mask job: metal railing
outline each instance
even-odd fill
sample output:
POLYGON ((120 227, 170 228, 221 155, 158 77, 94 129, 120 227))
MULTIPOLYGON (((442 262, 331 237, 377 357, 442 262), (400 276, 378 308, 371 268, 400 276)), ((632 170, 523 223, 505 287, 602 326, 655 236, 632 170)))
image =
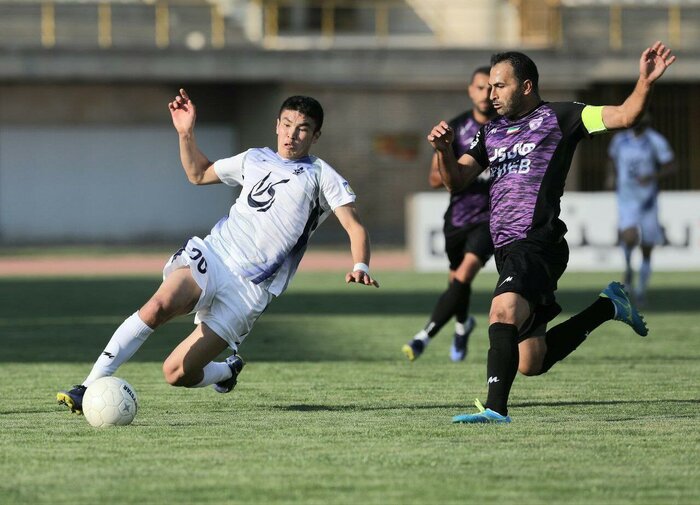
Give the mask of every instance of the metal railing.
POLYGON ((147 47, 165 48, 174 45, 197 49, 210 48, 219 49, 232 44, 243 44, 249 42, 244 27, 236 23, 236 16, 225 16, 219 4, 198 0, 113 1, 105 0, 57 1, 52 0, 26 1, 12 1, 0 0, 0 46, 11 47, 29 47, 38 46, 48 49, 60 47, 97 47, 101 49, 147 47))
MULTIPOLYGON (((173 46, 194 49, 214 49, 251 44, 273 49, 400 46, 405 47, 477 47, 476 43, 463 33, 474 19, 455 23, 444 12, 458 12, 467 18, 470 11, 468 0, 452 0, 448 7, 460 6, 456 11, 438 10, 434 0, 47 0, 0 0, 0 47, 41 47, 49 49, 62 47, 133 48, 165 48, 173 46)), ((660 0, 655 2, 623 0, 493 0, 493 7, 508 5, 516 13, 520 43, 525 47, 561 48, 585 51, 621 51, 647 43, 650 37, 663 39, 676 49, 697 50, 700 45, 700 3, 689 0, 660 0)), ((494 34, 506 28, 493 26, 494 34)))
POLYGON ((336 47, 344 45, 382 46, 390 42, 415 46, 434 45, 438 44, 438 30, 418 14, 416 10, 403 0, 308 0, 301 2, 294 0, 257 0, 262 7, 263 27, 262 43, 266 48, 277 48, 336 47))
POLYGON ((638 48, 640 44, 648 43, 650 34, 661 38, 674 48, 696 49, 700 42, 700 6, 699 2, 678 0, 674 1, 590 0, 510 0, 519 10, 522 41, 526 44, 548 47, 562 47, 584 49, 593 47, 598 50, 622 51, 629 47, 638 48), (596 43, 590 45, 592 39, 596 39, 596 43))

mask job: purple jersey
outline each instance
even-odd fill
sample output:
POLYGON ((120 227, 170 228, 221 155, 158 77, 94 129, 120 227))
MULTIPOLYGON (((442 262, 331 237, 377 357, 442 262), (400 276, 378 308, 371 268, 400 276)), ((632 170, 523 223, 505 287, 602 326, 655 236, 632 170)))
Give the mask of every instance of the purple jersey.
MULTIPOLYGON (((486 172, 466 188, 450 195, 450 203, 444 217, 445 221, 445 232, 449 234, 463 227, 485 222, 489 220, 489 194, 488 173, 486 172)), ((472 111, 469 110, 454 118, 448 123, 455 133, 455 138, 452 144, 454 154, 457 159, 467 152, 475 136, 482 125, 475 120, 472 111)))
POLYGON ((498 248, 520 239, 531 238, 536 240, 558 242, 566 232, 566 225, 559 219, 560 203, 566 178, 577 143, 585 136, 589 135, 582 122, 581 113, 586 105, 572 102, 558 103, 543 102, 526 116, 512 120, 502 116, 482 127, 468 152, 482 167, 489 168, 491 179, 491 212, 490 227, 494 246, 498 248))

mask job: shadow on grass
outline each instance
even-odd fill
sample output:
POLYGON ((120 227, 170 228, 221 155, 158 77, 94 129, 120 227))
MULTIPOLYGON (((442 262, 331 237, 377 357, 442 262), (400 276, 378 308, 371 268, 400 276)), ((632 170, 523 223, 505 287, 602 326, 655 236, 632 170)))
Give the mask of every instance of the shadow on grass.
MULTIPOLYGON (((368 362, 392 359, 405 339, 405 318, 411 317, 424 322, 440 294, 440 290, 393 291, 389 285, 379 290, 343 290, 337 292, 293 291, 274 301, 243 346, 242 353, 250 361, 360 361, 368 362)), ((159 279, 110 279, 0 280, 0 362, 44 362, 59 355, 61 362, 92 362, 100 353, 116 327, 146 301, 159 285, 159 279)), ((168 323, 149 338, 134 359, 138 361, 162 361, 179 342, 192 331, 192 317, 186 317, 168 323)), ((652 312, 667 313, 696 311, 700 290, 687 288, 654 290, 652 312)), ((596 292, 566 289, 557 294, 566 311, 580 310, 595 300, 596 292)), ((491 298, 491 292, 476 290, 472 296, 471 311, 481 318, 486 318, 491 298)), ((485 332, 483 325, 478 331, 485 332)))
MULTIPOLYGON (((0 309, 0 318, 17 317, 77 316, 115 314, 130 314, 147 300, 159 285, 159 279, 122 278, 118 279, 65 279, 28 281, 24 280, 0 279, 0 296, 4 302, 0 309)), ((344 286, 338 293, 318 292, 291 292, 273 301, 268 312, 278 314, 317 314, 340 315, 363 314, 377 315, 428 314, 441 294, 441 290, 430 291, 402 292, 392 291, 389 287, 379 290, 343 291, 344 286)), ((659 288, 650 292, 653 303, 644 313, 698 311, 698 301, 700 297, 700 285, 696 288, 659 288)), ((589 290, 562 289, 557 292, 557 299, 567 313, 583 309, 595 300, 597 292, 589 290)), ((472 295, 472 311, 477 312, 487 312, 491 298, 491 292, 479 290, 472 295)))
MULTIPOLYGON (((342 405, 299 404, 279 405, 274 406, 277 410, 300 412, 319 412, 325 411, 336 412, 398 410, 409 409, 427 410, 432 409, 463 409, 470 406, 463 403, 443 404, 427 404, 396 405, 388 406, 342 405)), ((535 402, 514 402, 510 404, 510 408, 553 407, 590 406, 631 405, 656 405, 661 401, 653 400, 608 400, 606 401, 557 401, 535 402)), ((700 399, 682 400, 671 400, 665 399, 660 402, 666 404, 672 404, 687 405, 700 404, 700 399)))

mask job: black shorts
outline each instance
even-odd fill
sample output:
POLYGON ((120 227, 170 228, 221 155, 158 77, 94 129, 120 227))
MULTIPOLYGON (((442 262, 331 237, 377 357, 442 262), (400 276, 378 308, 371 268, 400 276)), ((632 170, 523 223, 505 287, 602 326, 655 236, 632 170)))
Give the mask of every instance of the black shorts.
POLYGON ((494 248, 490 233, 489 222, 482 222, 453 231, 445 236, 445 250, 448 257, 451 270, 456 270, 462 262, 466 253, 474 253, 484 265, 490 259, 494 252, 494 248))
POLYGON ((494 297, 507 292, 512 292, 520 294, 535 308, 540 305, 552 305, 555 301, 554 293, 557 288, 557 283, 567 266, 569 255, 568 245, 564 239, 557 243, 538 242, 527 239, 522 239, 503 246, 495 251, 495 259, 499 277, 494 293, 494 297))
POLYGON ((563 310, 558 303, 554 302, 545 306, 541 304, 534 307, 530 316, 520 329, 518 337, 518 343, 532 337, 541 337, 545 336, 547 324, 553 320, 563 310))

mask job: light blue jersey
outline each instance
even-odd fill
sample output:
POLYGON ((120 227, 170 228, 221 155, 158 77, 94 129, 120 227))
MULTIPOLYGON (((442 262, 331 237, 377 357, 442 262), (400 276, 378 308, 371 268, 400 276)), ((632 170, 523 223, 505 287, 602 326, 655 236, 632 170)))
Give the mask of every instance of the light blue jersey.
POLYGON ((642 244, 647 245, 659 244, 663 242, 663 235, 658 218, 658 205, 657 201, 658 185, 655 177, 643 183, 639 179, 648 178, 656 173, 662 165, 673 161, 674 155, 667 141, 657 132, 647 127, 640 135, 635 135, 633 130, 626 130, 615 135, 610 144, 608 152, 615 165, 617 177, 618 228, 622 231, 634 228, 639 230, 642 244))
POLYGON ((653 175, 659 170, 660 166, 673 161, 674 155, 670 146, 663 136, 651 128, 646 128, 640 135, 636 136, 633 130, 628 130, 618 133, 613 137, 608 150, 608 154, 615 164, 617 178, 617 193, 620 200, 627 202, 635 202, 643 206, 650 206, 654 204, 658 190, 657 181, 653 179, 645 184, 640 183, 640 179, 653 175))

